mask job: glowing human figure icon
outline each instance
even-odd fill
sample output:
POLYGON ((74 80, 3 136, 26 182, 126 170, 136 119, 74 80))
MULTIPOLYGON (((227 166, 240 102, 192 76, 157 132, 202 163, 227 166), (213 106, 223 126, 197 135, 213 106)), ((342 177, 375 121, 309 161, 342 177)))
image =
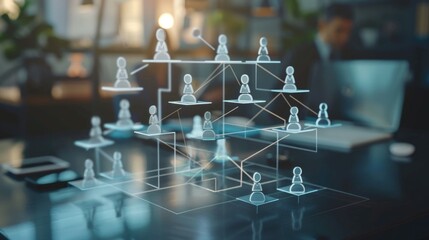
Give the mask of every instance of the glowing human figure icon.
POLYGON ((119 126, 124 127, 133 127, 134 124, 132 120, 131 119, 131 114, 129 109, 130 105, 128 100, 124 99, 123 98, 120 102, 120 110, 118 114, 118 120, 116 124, 119 126))
POLYGON ((322 103, 319 105, 319 109, 318 118, 316 121, 316 125, 319 126, 330 126, 331 124, 331 122, 328 115, 328 106, 326 103, 322 103))
POLYGON ((226 139, 222 138, 224 139, 217 139, 217 147, 215 155, 215 158, 219 161, 223 161, 232 160, 232 158, 228 155, 226 145, 226 139))
POLYGON ((104 139, 102 135, 102 130, 100 126, 101 122, 100 118, 97 116, 93 116, 91 119, 92 129, 91 127, 90 134, 90 142, 95 143, 100 143, 104 141, 104 139))
POLYGON ((250 88, 248 84, 249 80, 249 76, 247 74, 243 74, 240 79, 242 84, 240 90, 240 94, 238 100, 240 102, 246 102, 253 101, 253 98, 251 94, 250 93, 250 88))
POLYGON ((213 130, 213 128, 211 120, 211 114, 208 110, 206 113, 205 111, 204 118, 205 120, 203 126, 203 132, 202 136, 203 140, 214 140, 215 138, 215 133, 213 130))
POLYGON ((300 167, 296 167, 293 169, 293 173, 294 175, 292 179, 292 184, 289 189, 290 192, 293 193, 305 193, 305 189, 301 175, 302 174, 302 170, 300 167))
POLYGON ((292 107, 290 110, 290 115, 288 121, 288 123, 286 129, 287 131, 296 132, 301 131, 301 126, 299 122, 299 118, 298 115, 299 109, 296 107, 292 107))
POLYGON ((170 56, 168 53, 168 48, 166 42, 165 43, 166 38, 166 34, 164 29, 160 28, 156 30, 156 38, 158 42, 157 43, 155 51, 154 60, 170 60, 170 56))
POLYGON ((187 135, 188 137, 197 138, 201 138, 203 134, 203 130, 202 121, 201 117, 199 115, 195 115, 193 118, 193 127, 191 132, 187 135))
POLYGON ((82 183, 82 187, 85 188, 89 188, 94 187, 97 185, 97 181, 95 177, 95 173, 93 169, 93 161, 90 159, 86 159, 85 164, 85 168, 84 175, 82 183))
POLYGON ((266 38, 265 37, 261 37, 259 42, 260 44, 260 48, 259 46, 257 61, 269 61, 271 60, 268 54, 268 50, 267 46, 268 42, 266 38))
POLYGON ((125 172, 123 168, 122 158, 122 154, 121 153, 116 151, 113 155, 113 159, 112 176, 114 178, 121 178, 125 176, 125 172))
POLYGON ((218 38, 218 42, 219 44, 216 52, 217 54, 215 58, 215 61, 229 61, 230 59, 229 54, 228 56, 227 41, 227 36, 223 34, 220 34, 218 38))
POLYGON ((118 57, 116 63, 117 63, 117 67, 118 69, 116 75, 116 80, 114 84, 114 87, 119 88, 130 88, 131 86, 130 82, 128 80, 128 76, 126 68, 126 59, 122 57, 118 57))
POLYGON ((292 66, 288 66, 286 69, 286 72, 287 76, 285 77, 283 89, 285 91, 296 91, 297 89, 296 85, 295 84, 295 79, 293 75, 294 73, 294 68, 292 66))
POLYGON ((150 134, 157 134, 161 133, 161 129, 159 125, 159 120, 157 114, 156 116, 157 110, 156 106, 152 105, 149 109, 150 116, 149 121, 149 126, 147 130, 147 133, 150 134))
POLYGON ((190 74, 186 74, 183 79, 183 80, 185 84, 183 91, 183 94, 181 98, 181 102, 188 103, 196 103, 197 101, 195 96, 194 95, 194 91, 192 85, 192 77, 190 74))
POLYGON ((260 182, 261 180, 261 176, 259 172, 255 172, 253 175, 253 179, 252 192, 249 198, 249 201, 252 203, 258 204, 266 202, 265 201, 265 196, 262 191, 262 186, 260 182))

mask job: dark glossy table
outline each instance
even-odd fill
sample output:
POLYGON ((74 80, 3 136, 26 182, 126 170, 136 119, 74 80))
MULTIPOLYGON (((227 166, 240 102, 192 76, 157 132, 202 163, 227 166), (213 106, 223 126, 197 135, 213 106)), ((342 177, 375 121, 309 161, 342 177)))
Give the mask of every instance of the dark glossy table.
MULTIPOLYGON (((325 189, 299 198, 276 190, 273 184, 264 184, 264 193, 279 198, 277 202, 257 207, 235 200, 237 196, 249 194, 252 185, 246 184, 241 188, 220 193, 216 193, 187 186, 172 188, 161 193, 154 191, 134 196, 125 193, 119 189, 136 186, 107 187, 83 191, 72 187, 50 192, 38 192, 27 187, 24 182, 14 180, 4 175, 0 176, 0 224, 2 231, 12 239, 243 239, 420 239, 429 237, 429 191, 427 147, 429 142, 429 135, 400 131, 394 139, 359 148, 347 153, 320 150, 316 153, 286 149, 280 149, 282 156, 280 173, 291 178, 292 168, 297 165, 302 167, 304 181, 325 187, 325 189), (410 159, 398 159, 391 156, 388 146, 394 141, 406 141, 415 144, 416 151, 410 159)), ((72 169, 82 173, 84 159, 93 156, 91 152, 75 147, 72 141, 85 137, 85 133, 31 137, 25 140, 0 140, 0 158, 3 163, 41 155, 54 155, 69 161, 72 169)), ((125 169, 148 168, 156 154, 155 145, 150 141, 135 138, 126 140, 118 140, 114 146, 104 149, 110 154, 119 149, 127 159, 124 163, 125 169)), ((257 142, 250 144, 231 140, 231 154, 241 156, 261 148, 257 142)), ((273 162, 262 153, 255 162, 272 167, 273 162)), ((103 169, 109 169, 109 165, 101 163, 103 169)))

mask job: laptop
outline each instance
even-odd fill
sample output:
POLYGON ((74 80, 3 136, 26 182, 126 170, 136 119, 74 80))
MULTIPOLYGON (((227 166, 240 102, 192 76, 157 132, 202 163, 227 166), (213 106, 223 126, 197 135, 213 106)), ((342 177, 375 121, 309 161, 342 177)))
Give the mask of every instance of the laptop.
MULTIPOLYGON (((356 147, 382 140, 389 139, 399 126, 400 122, 406 82, 409 78, 409 67, 407 61, 363 60, 353 60, 318 64, 314 66, 310 86, 310 92, 307 97, 306 105, 317 112, 320 103, 324 102, 328 104, 328 113, 333 125, 337 125, 337 127, 317 129, 317 147, 334 150, 348 151, 356 147)), ((286 142, 291 142, 306 145, 315 145, 315 135, 304 132, 300 134, 294 134, 293 137, 288 137, 286 142)), ((306 116, 314 116, 305 118, 306 123, 314 123, 318 117, 313 113, 307 111, 306 116)))

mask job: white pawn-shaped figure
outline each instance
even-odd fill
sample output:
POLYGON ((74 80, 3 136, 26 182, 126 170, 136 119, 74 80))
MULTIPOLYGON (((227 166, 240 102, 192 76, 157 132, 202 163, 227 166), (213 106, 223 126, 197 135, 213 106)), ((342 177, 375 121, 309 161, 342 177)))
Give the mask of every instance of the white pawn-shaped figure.
POLYGON ((94 187, 97 185, 97 181, 95 178, 95 174, 93 168, 93 161, 90 159, 86 159, 85 164, 85 168, 84 175, 82 183, 82 187, 85 188, 89 188, 94 187))
POLYGON ((302 174, 302 170, 300 167, 296 167, 293 169, 293 173, 294 175, 292 179, 292 184, 289 189, 290 192, 293 193, 305 193, 305 189, 301 175, 302 174))
POLYGON ((122 159, 121 161, 122 156, 120 152, 114 152, 113 157, 113 163, 112 174, 112 178, 116 179, 121 178, 122 178, 125 176, 125 172, 123 168, 122 159))
POLYGON ((181 102, 188 103, 196 103, 197 101, 194 95, 193 96, 194 92, 192 85, 192 77, 190 74, 186 74, 183 79, 185 84, 183 91, 183 94, 181 98, 181 102))
POLYGON ((130 105, 128 100, 124 99, 123 98, 120 102, 120 112, 119 110, 117 125, 123 127, 128 127, 132 128, 134 124, 132 120, 131 119, 131 114, 129 109, 130 105))
POLYGON ((216 52, 217 54, 215 58, 215 61, 229 61, 230 59, 229 55, 228 54, 228 50, 226 45, 227 43, 227 36, 223 34, 220 34, 218 38, 218 42, 219 44, 216 52))
POLYGON ((226 143, 226 139, 218 139, 217 142, 217 147, 215 155, 215 158, 220 161, 232 160, 231 157, 228 156, 227 152, 226 143))
POLYGON ((203 130, 202 121, 201 117, 199 115, 195 115, 193 118, 193 126, 192 131, 186 136, 193 138, 201 138, 203 134, 203 130))
POLYGON ((156 30, 156 38, 158 42, 157 43, 155 51, 154 60, 170 60, 170 56, 168 53, 168 48, 166 42, 165 43, 166 38, 166 34, 164 29, 160 28, 156 30))
POLYGON ((266 38, 265 37, 261 37, 259 43, 260 43, 260 47, 258 51, 258 54, 257 61, 269 61, 271 60, 268 54, 268 50, 267 45, 268 43, 266 38))
POLYGON ((299 109, 295 106, 290 109, 290 115, 288 121, 288 123, 286 129, 288 131, 294 132, 298 132, 301 131, 301 126, 299 122, 299 118, 298 115, 299 109))
POLYGON ((328 105, 325 103, 321 103, 319 106, 318 120, 317 118, 316 125, 319 126, 329 126, 331 125, 331 121, 330 121, 327 110, 328 109, 328 105))
POLYGON ((157 110, 156 106, 152 105, 149 109, 150 116, 149 121, 149 126, 147 130, 147 133, 150 134, 157 134, 161 133, 161 129, 159 125, 159 120, 157 114, 156 116, 157 110))
POLYGON ((266 202, 265 201, 265 196, 262 191, 262 186, 260 182, 261 178, 261 177, 260 173, 256 172, 253 175, 253 181, 252 192, 249 198, 249 201, 252 203, 258 204, 266 202))
POLYGON ((240 90, 240 94, 238 100, 240 102, 246 102, 253 101, 253 98, 251 94, 250 93, 250 88, 248 84, 249 80, 249 78, 247 74, 243 74, 240 79, 242 84, 240 90))
POLYGON ((92 129, 91 127, 90 134, 90 142, 95 143, 100 143, 104 141, 104 139, 102 135, 102 130, 100 126, 101 121, 99 117, 97 116, 93 116, 91 119, 92 129))
POLYGON ((204 118, 205 120, 203 126, 203 130, 202 139, 205 140, 214 140, 215 138, 215 133, 213 130, 213 128, 211 120, 211 114, 208 110, 206 113, 205 111, 204 118))
POLYGON ((128 80, 128 76, 126 68, 126 59, 122 57, 118 57, 117 60, 117 65, 118 69, 116 75, 116 81, 114 85, 115 88, 130 88, 131 86, 130 82, 128 80))
POLYGON ((294 73, 294 68, 292 66, 288 66, 286 69, 286 72, 287 76, 285 78, 283 89, 285 91, 296 91, 297 89, 296 85, 295 84, 295 80, 293 75, 294 73))

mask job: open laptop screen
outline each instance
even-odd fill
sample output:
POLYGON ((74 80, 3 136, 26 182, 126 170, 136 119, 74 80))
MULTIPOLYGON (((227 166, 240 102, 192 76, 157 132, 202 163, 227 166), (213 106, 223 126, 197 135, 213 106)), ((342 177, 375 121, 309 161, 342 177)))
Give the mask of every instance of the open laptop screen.
POLYGON ((330 118, 334 120, 350 121, 358 125, 360 125, 392 132, 396 131, 399 127, 404 96, 404 84, 408 78, 409 74, 408 62, 404 61, 362 60, 355 60, 351 61, 346 61, 327 63, 319 63, 312 68, 311 90, 307 100, 312 109, 318 109, 318 105, 322 102, 328 102, 330 118))

